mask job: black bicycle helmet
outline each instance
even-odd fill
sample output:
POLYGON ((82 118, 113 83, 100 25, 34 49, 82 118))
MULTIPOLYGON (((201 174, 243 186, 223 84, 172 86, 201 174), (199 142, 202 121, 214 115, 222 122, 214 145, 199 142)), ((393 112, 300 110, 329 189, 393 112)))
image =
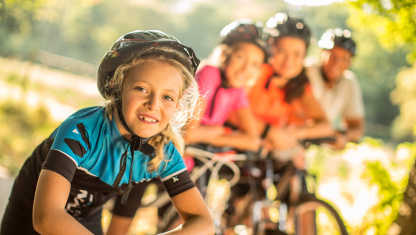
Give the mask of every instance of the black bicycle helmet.
POLYGON ((306 44, 308 46, 310 42, 311 38, 311 32, 309 28, 303 20, 295 17, 291 17, 285 13, 277 13, 268 20, 264 29, 266 42, 270 45, 273 45, 274 39, 279 37, 286 36, 294 37, 302 39, 306 44))
POLYGON ((356 53, 356 45, 355 41, 351 38, 351 32, 348 30, 344 30, 340 28, 336 28, 334 29, 329 29, 323 34, 318 42, 318 46, 323 49, 331 49, 335 46, 338 46, 348 50, 354 57, 356 53))
POLYGON ((227 25, 222 29, 220 33, 221 43, 228 44, 226 45, 231 45, 237 42, 246 42, 253 43, 261 49, 266 53, 265 49, 266 47, 266 42, 264 41, 261 23, 256 23, 252 21, 254 20, 248 19, 239 19, 227 25))
POLYGON ((116 69, 121 65, 127 63, 140 56, 151 54, 164 54, 172 57, 181 63, 194 75, 200 61, 196 56, 192 49, 182 44, 174 37, 157 30, 149 30, 145 31, 141 30, 136 31, 133 31, 122 36, 115 42, 110 51, 105 54, 99 66, 97 84, 101 95, 105 97, 107 95, 112 92, 110 88, 109 83, 116 69), (174 50, 165 50, 166 47, 174 50))

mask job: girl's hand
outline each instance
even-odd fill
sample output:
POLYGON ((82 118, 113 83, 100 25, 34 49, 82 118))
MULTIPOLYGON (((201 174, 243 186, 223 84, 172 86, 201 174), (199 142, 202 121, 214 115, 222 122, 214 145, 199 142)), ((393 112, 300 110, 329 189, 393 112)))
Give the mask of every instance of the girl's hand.
POLYGON ((344 149, 348 141, 347 137, 342 133, 337 132, 335 135, 336 140, 335 141, 332 145, 335 150, 340 150, 344 149))
POLYGON ((224 135, 226 132, 225 127, 218 125, 214 125, 216 126, 206 126, 205 130, 204 131, 204 137, 205 141, 203 141, 209 144, 212 144, 214 140, 220 136, 224 135))
POLYGON ((264 141, 263 142, 264 147, 270 149, 276 149, 280 150, 289 149, 294 147, 298 144, 298 140, 295 135, 294 130, 295 132, 294 128, 284 128, 272 126, 269 130, 267 135, 264 141))
POLYGON ((199 126, 189 127, 187 129, 185 133, 184 138, 186 144, 199 143, 211 144, 211 142, 220 136, 224 134, 224 127, 219 125, 208 126, 200 125, 199 126))

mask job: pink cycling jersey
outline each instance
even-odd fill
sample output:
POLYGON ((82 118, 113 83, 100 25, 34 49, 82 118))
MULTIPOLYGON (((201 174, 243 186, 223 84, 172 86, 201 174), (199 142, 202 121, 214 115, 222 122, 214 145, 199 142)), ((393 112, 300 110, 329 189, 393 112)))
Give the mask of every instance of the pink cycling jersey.
POLYGON ((206 109, 204 114, 202 115, 201 124, 206 125, 223 125, 227 119, 231 111, 250 106, 245 90, 242 88, 229 88, 221 87, 221 74, 219 68, 207 65, 202 68, 197 72, 196 77, 199 87, 200 94, 206 102, 206 109))

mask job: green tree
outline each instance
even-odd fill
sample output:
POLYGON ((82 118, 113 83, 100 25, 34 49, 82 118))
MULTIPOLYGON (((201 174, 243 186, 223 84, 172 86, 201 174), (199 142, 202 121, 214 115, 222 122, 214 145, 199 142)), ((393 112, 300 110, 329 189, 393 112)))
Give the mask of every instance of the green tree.
POLYGON ((368 26, 378 37, 382 45, 390 49, 397 48, 397 46, 406 46, 410 51, 408 58, 409 62, 413 62, 416 58, 416 44, 414 39, 416 35, 416 13, 415 15, 416 2, 411 0, 393 0, 395 1, 387 0, 382 1, 376 0, 355 0, 348 2, 358 10, 351 17, 358 19, 364 24, 368 26))
MULTIPOLYGON (((353 17, 358 19, 378 36, 379 41, 384 47, 392 50, 400 47, 404 47, 408 49, 407 60, 412 63, 416 60, 416 43, 414 39, 416 36, 416 2, 408 0, 382 1, 374 0, 358 0, 349 3, 357 9, 353 17)), ((395 101, 400 107, 401 113, 394 126, 401 130, 402 136, 409 136, 410 130, 414 129, 416 122, 413 117, 410 117, 415 106, 409 106, 415 103, 416 98, 414 94, 415 81, 414 80, 414 70, 406 69, 397 78, 397 87, 392 94, 395 101)), ((416 161, 410 172, 407 187, 403 195, 403 198, 397 218, 391 227, 390 231, 395 234, 413 234, 416 230, 416 226, 414 222, 416 218, 416 182, 415 178, 416 168, 416 161)))

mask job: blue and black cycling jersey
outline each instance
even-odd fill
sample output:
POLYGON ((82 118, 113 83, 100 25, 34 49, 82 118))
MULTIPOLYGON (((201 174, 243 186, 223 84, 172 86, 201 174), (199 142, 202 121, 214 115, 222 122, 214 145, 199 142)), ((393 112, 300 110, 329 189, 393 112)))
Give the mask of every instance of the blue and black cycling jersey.
MULTIPOLYGON (((66 206, 67 212, 76 218, 82 219, 97 212, 105 202, 115 195, 122 193, 129 181, 129 169, 125 172, 120 182, 120 187, 112 187, 120 168, 120 160, 129 143, 121 136, 114 119, 110 120, 107 116, 104 107, 91 107, 78 111, 65 120, 48 138, 39 145, 25 163, 17 178, 10 198, 9 207, 17 210, 31 218, 34 194, 38 177, 41 169, 47 169, 58 173, 67 179, 71 184, 70 194, 66 206)), ((132 168, 132 174, 133 188, 138 186, 142 182, 157 178, 163 182, 170 196, 174 196, 189 189, 194 187, 182 158, 171 142, 164 147, 164 160, 155 172, 147 172, 147 165, 151 157, 135 150, 135 156, 132 163, 131 152, 127 151, 126 169, 132 168)))

